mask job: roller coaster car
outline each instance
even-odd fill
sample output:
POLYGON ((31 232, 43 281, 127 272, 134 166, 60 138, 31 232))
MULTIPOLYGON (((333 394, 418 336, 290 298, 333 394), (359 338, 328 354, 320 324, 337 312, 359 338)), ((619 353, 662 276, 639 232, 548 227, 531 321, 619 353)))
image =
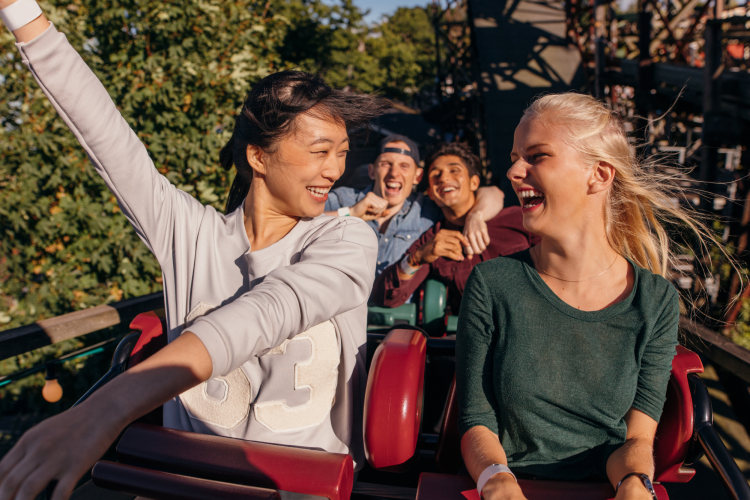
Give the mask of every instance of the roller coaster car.
POLYGON ((457 325, 457 317, 446 314, 447 304, 447 289, 443 283, 434 279, 427 279, 415 294, 418 300, 413 303, 409 303, 393 308, 374 306, 368 306, 368 324, 371 332, 376 332, 385 327, 391 327, 401 324, 405 324, 413 326, 418 324, 431 336, 441 336, 448 334, 455 333, 457 325))
MULTIPOLYGON (((116 446, 118 462, 99 461, 92 470, 93 481, 97 486, 158 500, 185 498, 197 500, 223 498, 263 499, 282 498, 289 492, 337 500, 350 499, 353 487, 353 461, 349 455, 275 445, 180 431, 140 422, 129 426, 116 446)), ((368 374, 364 414, 364 441, 367 460, 372 469, 391 472, 406 472, 419 452, 424 383, 425 363, 430 340, 418 328, 397 326, 384 336, 376 336, 380 343, 374 353, 368 374)), ((688 482, 696 472, 688 467, 705 453, 733 499, 750 499, 750 488, 712 426, 712 413, 707 391, 697 374, 703 371, 699 356, 680 346, 673 362, 666 403, 656 438, 656 482, 688 482)), ((475 485, 469 476, 459 474, 462 464, 457 424, 455 382, 451 388, 434 456, 434 469, 442 473, 422 472, 416 494, 416 500, 461 500, 477 498, 475 485)), ((154 312, 139 315, 130 326, 139 331, 124 338, 116 350, 111 370, 88 394, 117 374, 145 359, 167 343, 163 321, 154 312)), ((555 499, 602 500, 614 498, 614 491, 609 483, 534 481, 520 480, 523 490, 529 500, 555 499)), ((656 484, 659 500, 668 500, 667 492, 661 484, 656 484)))

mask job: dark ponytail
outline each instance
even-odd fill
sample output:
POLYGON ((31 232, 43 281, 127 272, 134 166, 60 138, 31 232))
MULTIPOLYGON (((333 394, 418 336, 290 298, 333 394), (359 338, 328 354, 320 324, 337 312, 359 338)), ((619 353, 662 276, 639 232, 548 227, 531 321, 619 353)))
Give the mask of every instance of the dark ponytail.
POLYGON ((320 76, 297 71, 283 71, 268 76, 255 85, 248 95, 237 118, 231 139, 220 151, 220 162, 222 167, 228 170, 234 165, 238 172, 231 187, 225 212, 229 214, 241 206, 250 189, 253 172, 247 160, 247 147, 253 145, 269 153, 274 153, 279 140, 294 131, 295 120, 300 114, 309 113, 316 117, 340 121, 349 129, 366 127, 372 119, 383 113, 389 106, 386 101, 369 95, 361 95, 333 89, 326 84, 320 76))

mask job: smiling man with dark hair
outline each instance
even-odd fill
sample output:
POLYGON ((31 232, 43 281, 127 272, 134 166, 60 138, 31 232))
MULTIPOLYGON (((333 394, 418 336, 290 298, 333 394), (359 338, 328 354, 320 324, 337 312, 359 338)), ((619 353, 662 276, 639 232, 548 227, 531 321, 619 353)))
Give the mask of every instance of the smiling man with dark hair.
POLYGON ((391 265, 377 278, 370 299, 370 303, 390 307, 396 307, 406 302, 424 280, 434 278, 446 284, 448 291, 448 301, 452 314, 457 314, 465 284, 474 266, 483 261, 521 251, 536 243, 538 238, 524 229, 520 207, 505 208, 487 222, 490 241, 486 249, 477 255, 463 255, 468 242, 462 233, 467 215, 476 203, 476 193, 480 183, 478 158, 465 145, 453 143, 440 145, 428 156, 427 173, 429 183, 428 196, 441 209, 444 219, 429 229, 409 249, 402 260, 391 265))

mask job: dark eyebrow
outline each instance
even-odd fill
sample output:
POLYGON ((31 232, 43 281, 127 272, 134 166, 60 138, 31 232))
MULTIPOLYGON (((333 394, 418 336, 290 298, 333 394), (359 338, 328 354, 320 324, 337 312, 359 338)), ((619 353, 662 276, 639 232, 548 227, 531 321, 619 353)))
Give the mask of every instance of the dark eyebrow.
MULTIPOLYGON (((312 146, 323 143, 330 144, 334 144, 334 142, 332 139, 324 137, 320 137, 316 139, 309 145, 312 146)), ((344 144, 345 143, 349 143, 350 141, 349 137, 347 137, 340 143, 344 144)))

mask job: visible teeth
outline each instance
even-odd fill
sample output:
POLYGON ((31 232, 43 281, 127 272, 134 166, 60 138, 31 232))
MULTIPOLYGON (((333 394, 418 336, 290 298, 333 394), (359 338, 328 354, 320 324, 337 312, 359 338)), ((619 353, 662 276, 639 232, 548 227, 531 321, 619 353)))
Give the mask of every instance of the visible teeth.
POLYGON ((308 191, 318 196, 323 196, 327 194, 329 192, 330 188, 323 188, 307 187, 308 191))
POLYGON ((527 190, 524 190, 519 192, 520 196, 523 198, 543 197, 546 196, 542 192, 531 189, 527 190))
POLYGON ((539 205, 543 200, 545 195, 541 192, 533 189, 528 189, 519 192, 519 196, 523 199, 529 200, 521 205, 525 208, 530 208, 539 205))
POLYGON ((443 190, 444 193, 455 191, 455 188, 451 187, 448 187, 443 190))
POLYGON ((389 188, 394 189, 398 189, 402 186, 401 185, 400 183, 388 182, 390 183, 386 183, 386 186, 389 188))

